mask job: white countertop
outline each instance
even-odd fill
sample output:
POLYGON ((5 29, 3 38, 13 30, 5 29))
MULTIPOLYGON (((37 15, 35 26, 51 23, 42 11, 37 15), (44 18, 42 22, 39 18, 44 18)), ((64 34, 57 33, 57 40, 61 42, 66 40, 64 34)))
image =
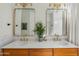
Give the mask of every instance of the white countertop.
POLYGON ((68 42, 64 40, 60 41, 52 41, 54 40, 46 41, 39 42, 37 41, 21 41, 17 40, 19 41, 15 41, 1 48, 77 48, 77 46, 75 46, 75 45, 68 42))

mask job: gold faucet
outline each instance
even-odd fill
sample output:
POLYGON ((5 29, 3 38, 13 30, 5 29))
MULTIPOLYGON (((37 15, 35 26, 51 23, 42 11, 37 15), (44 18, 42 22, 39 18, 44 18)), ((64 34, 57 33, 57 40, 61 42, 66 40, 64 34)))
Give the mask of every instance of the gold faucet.
POLYGON ((59 40, 59 35, 57 34, 53 35, 55 36, 54 40, 57 40, 55 41, 59 40))

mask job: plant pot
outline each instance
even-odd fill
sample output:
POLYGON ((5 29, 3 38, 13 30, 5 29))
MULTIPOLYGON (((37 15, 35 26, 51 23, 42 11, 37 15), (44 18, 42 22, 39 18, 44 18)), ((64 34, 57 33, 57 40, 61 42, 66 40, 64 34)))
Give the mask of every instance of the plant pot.
POLYGON ((38 38, 38 41, 41 42, 43 41, 43 38, 38 38))

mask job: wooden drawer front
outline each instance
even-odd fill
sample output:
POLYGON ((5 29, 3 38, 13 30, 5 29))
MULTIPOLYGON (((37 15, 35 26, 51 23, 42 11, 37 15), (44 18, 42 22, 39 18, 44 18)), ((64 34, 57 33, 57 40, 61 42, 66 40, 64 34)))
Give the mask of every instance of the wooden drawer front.
POLYGON ((0 56, 3 56, 3 50, 0 49, 0 56))
POLYGON ((52 50, 53 49, 45 49, 47 48, 43 49, 44 48, 40 49, 30 49, 29 53, 30 51, 30 54, 28 55, 33 56, 52 56, 53 55, 52 50))
POLYGON ((30 56, 52 56, 52 52, 50 51, 48 52, 30 52, 30 56))
POLYGON ((28 50, 26 49, 4 49, 4 56, 28 56, 28 50))
POLYGON ((75 48, 55 48, 54 51, 54 56, 77 56, 77 49, 75 48))

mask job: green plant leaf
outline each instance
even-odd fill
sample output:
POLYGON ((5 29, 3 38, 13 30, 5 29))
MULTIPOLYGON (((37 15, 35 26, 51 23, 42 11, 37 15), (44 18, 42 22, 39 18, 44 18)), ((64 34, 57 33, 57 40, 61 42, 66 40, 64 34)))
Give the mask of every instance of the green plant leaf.
POLYGON ((39 37, 43 37, 43 35, 45 31, 45 26, 42 26, 44 25, 40 22, 37 22, 35 25, 34 31, 38 36, 39 37))

